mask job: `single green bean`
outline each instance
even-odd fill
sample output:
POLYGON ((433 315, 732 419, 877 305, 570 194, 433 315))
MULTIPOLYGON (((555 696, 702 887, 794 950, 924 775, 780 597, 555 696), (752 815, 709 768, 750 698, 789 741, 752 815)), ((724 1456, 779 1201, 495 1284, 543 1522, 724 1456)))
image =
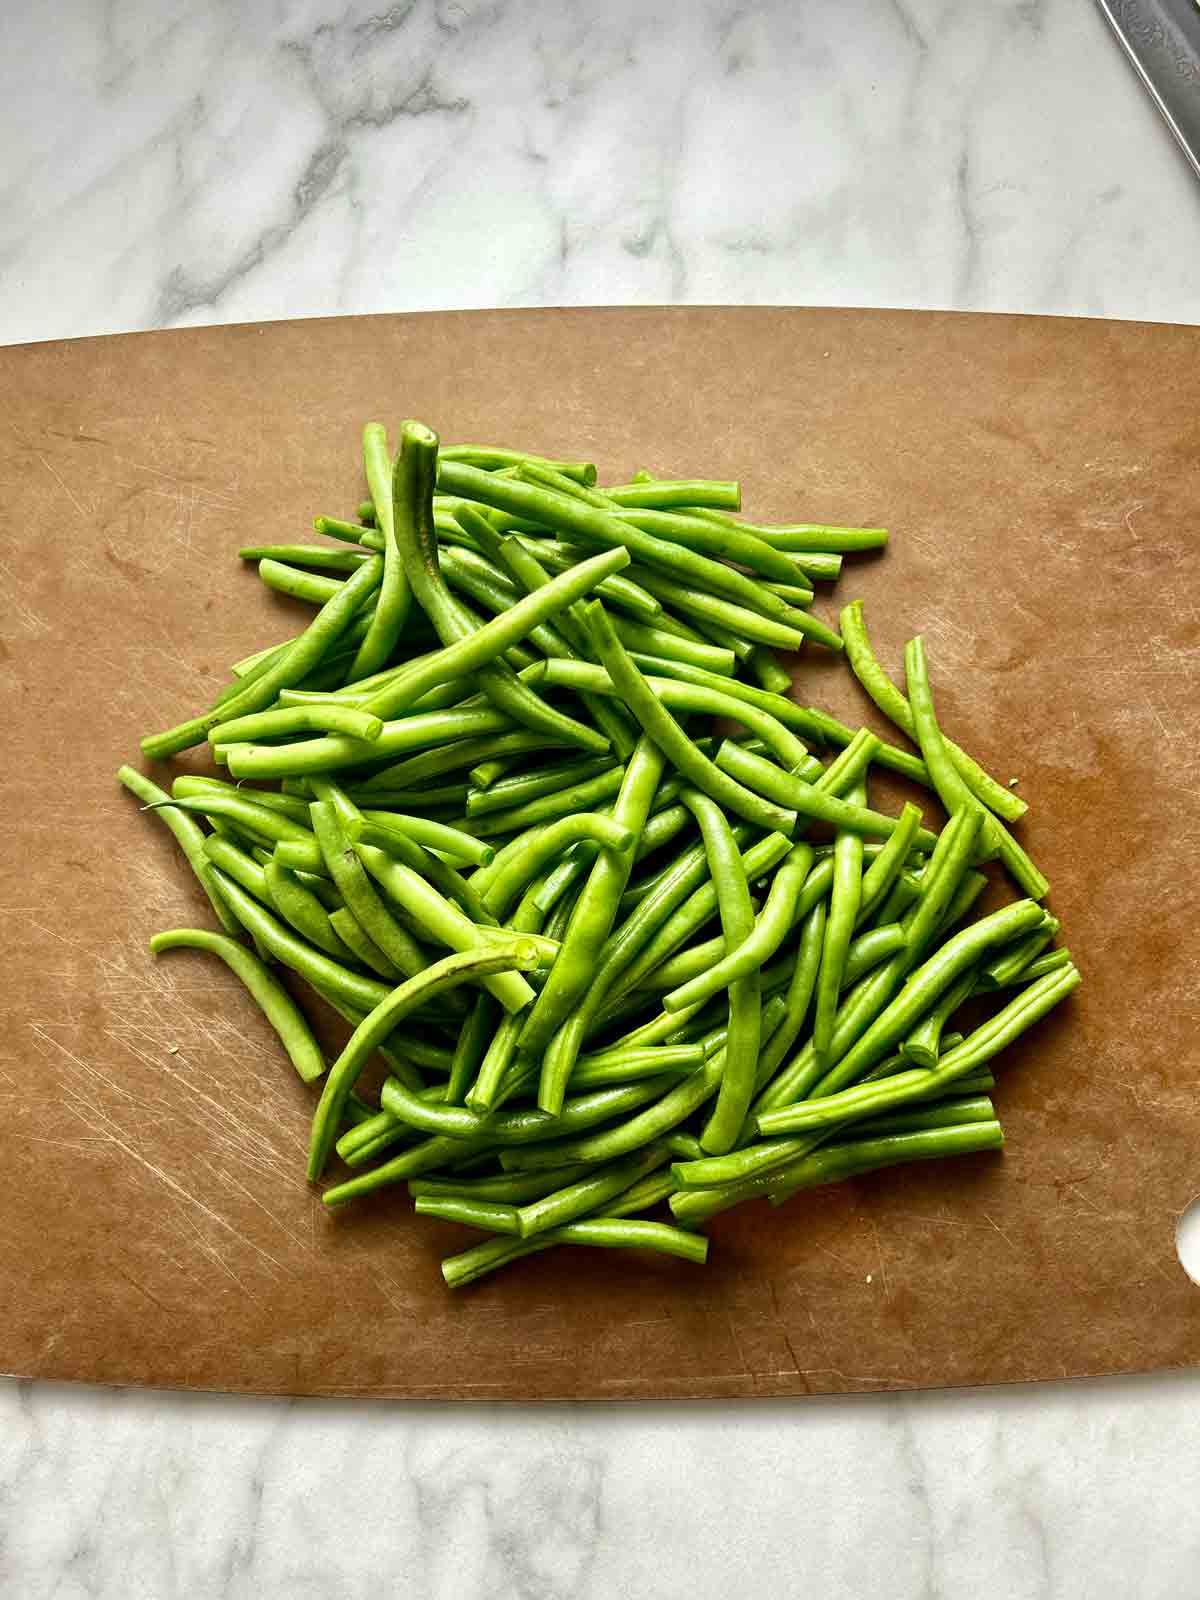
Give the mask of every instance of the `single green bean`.
POLYGON ((408 448, 407 425, 403 423, 394 466, 382 424, 370 422, 364 426, 362 442, 365 473, 383 546, 383 573, 376 605, 367 633, 360 644, 348 674, 350 682, 374 673, 385 665, 394 652, 411 607, 412 594, 402 558, 395 523, 397 515, 404 517, 408 501, 403 491, 398 496, 393 484, 397 479, 404 486, 421 471, 421 463, 408 448))
MULTIPOLYGON (((775 591, 763 588, 759 591, 765 597, 777 601, 784 609, 769 616, 763 616, 761 610, 695 589, 635 565, 633 571, 634 579, 666 605, 697 619, 700 627, 711 623, 728 630, 744 640, 790 650, 799 649, 808 637, 834 651, 842 649, 840 636, 817 618, 802 610, 793 607, 775 591)), ((790 569, 784 559, 785 577, 790 569)))
MULTIPOLYGON (((722 1061, 717 1102, 699 1139, 705 1151, 721 1154, 733 1146, 751 1100, 761 1033, 761 960, 752 949, 750 958, 728 982, 728 1028, 724 1052, 714 1058, 722 1061)), ((755 933, 756 924, 749 886, 735 835, 721 809, 707 795, 685 789, 682 798, 697 819, 716 896, 727 958, 738 956, 755 933)), ((788 884, 794 878, 797 892, 811 862, 811 851, 794 858, 791 851, 779 873, 791 865, 798 869, 789 875, 788 884)))
POLYGON ((801 843, 792 847, 774 875, 766 902, 749 935, 706 973, 665 994, 662 1003, 665 1010, 677 1011, 702 1003, 730 985, 746 973, 765 965, 777 951, 795 923, 795 907, 813 862, 813 851, 801 843))
POLYGON ((325 1062, 306 1020, 286 990, 257 957, 234 939, 205 930, 181 928, 156 934, 151 938, 149 947, 155 955, 176 948, 199 949, 219 956, 235 974, 258 1004, 276 1032, 300 1078, 306 1083, 313 1082, 325 1072, 325 1062))
POLYGON ((209 731, 209 743, 214 746, 243 742, 262 741, 303 732, 338 733, 366 741, 376 741, 383 729, 382 719, 354 708, 328 701, 293 706, 251 714, 220 723, 209 731))
MULTIPOLYGON (((834 844, 832 885, 820 969, 817 981, 812 1037, 814 1052, 823 1060, 829 1050, 843 979, 847 953, 858 917, 862 893, 863 859, 862 839, 859 833, 843 828, 837 832, 834 844)), ((865 786, 860 782, 852 792, 853 803, 861 805, 865 799, 865 786)))
POLYGON ((971 994, 978 974, 973 968, 962 975, 902 1040, 899 1053, 906 1063, 918 1068, 931 1069, 937 1064, 940 1051, 942 1034, 946 1023, 971 994))
MULTIPOLYGON (((213 864, 220 867, 268 909, 274 909, 264 867, 232 840, 214 833, 203 837, 203 852, 213 864)), ((242 932, 241 924, 231 917, 235 934, 242 932)))
POLYGON ((722 511, 696 507, 696 517, 726 524, 750 533, 778 549, 799 554, 802 561, 805 551, 846 552, 873 550, 887 546, 888 530, 881 528, 853 528, 814 524, 760 525, 737 520, 722 511))
POLYGON ((155 760, 170 756, 203 741, 214 726, 240 716, 265 709, 273 703, 279 690, 300 682, 325 657, 352 620, 361 603, 379 586, 383 568, 382 561, 374 558, 363 564, 280 657, 263 673, 246 684, 219 706, 173 728, 141 740, 142 753, 155 760))
POLYGON ((260 805, 241 794, 214 792, 169 798, 150 805, 146 809, 161 807, 178 808, 211 818, 222 818, 232 823, 238 830, 269 846, 282 841, 302 843, 312 839, 311 831, 276 809, 260 805))
POLYGON ((272 858, 263 869, 271 906, 305 939, 339 961, 353 960, 354 954, 340 937, 331 923, 329 913, 316 895, 294 872, 272 858))
POLYGON ((486 734, 509 732, 514 725, 508 716, 489 707, 477 709, 460 708, 409 715, 386 723, 377 741, 365 742, 334 734, 283 746, 227 745, 228 769, 234 777, 265 779, 311 775, 387 759, 407 752, 486 734))
POLYGON ((239 921, 225 901, 213 864, 205 849, 205 835, 193 818, 176 808, 169 809, 171 797, 150 780, 127 765, 122 765, 117 772, 119 782, 142 801, 145 807, 154 809, 177 840, 194 874, 207 895, 222 926, 228 933, 235 936, 241 931, 239 921))
POLYGON ((369 557, 357 551, 295 543, 240 547, 237 553, 239 558, 245 560, 271 560, 349 574, 357 570, 369 557))
POLYGON ((602 1208, 647 1174, 666 1162, 668 1153, 652 1146, 605 1165, 602 1169, 550 1194, 528 1202, 517 1210, 519 1237, 528 1238, 602 1208))
POLYGON ((857 922, 861 926, 883 905, 917 842, 922 814, 912 802, 906 802, 882 850, 863 875, 860 904, 857 922))
POLYGON ((403 1017, 450 989, 503 972, 532 970, 537 960, 536 948, 516 936, 508 950, 495 945, 451 955, 425 969, 388 994, 360 1023, 327 1075, 321 1098, 314 1114, 309 1149, 308 1174, 311 1181, 320 1177, 337 1133, 345 1100, 372 1050, 390 1034, 403 1017))
POLYGON ((374 942, 347 907, 343 906, 330 913, 330 926, 337 937, 343 941, 359 964, 391 984, 403 980, 404 974, 384 953, 374 942))
POLYGON ((469 792, 467 804, 467 816, 473 818, 517 806, 601 775, 619 764, 611 756, 597 757, 589 756, 531 770, 500 779, 485 790, 469 792))
POLYGON ((640 508, 713 507, 736 511, 741 505, 740 484, 732 481, 700 480, 655 480, 651 482, 637 482, 605 487, 602 492, 607 499, 621 506, 640 508))
MULTIPOLYGON (((720 769, 776 803, 813 820, 829 824, 843 831, 888 839, 900 828, 903 818, 891 817, 850 800, 841 799, 819 786, 810 784, 728 739, 718 749, 716 763, 720 769)), ((936 836, 917 826, 905 847, 903 861, 912 847, 931 849, 936 836)), ((904 833, 908 832, 909 824, 904 820, 904 833)), ((916 811, 917 825, 920 821, 920 812, 916 811)))

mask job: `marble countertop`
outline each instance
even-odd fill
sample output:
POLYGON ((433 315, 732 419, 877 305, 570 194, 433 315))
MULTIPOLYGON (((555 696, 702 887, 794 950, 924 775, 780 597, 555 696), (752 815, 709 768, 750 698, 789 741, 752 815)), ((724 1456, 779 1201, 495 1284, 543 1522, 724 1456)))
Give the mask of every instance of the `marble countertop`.
MULTIPOLYGON (((0 19, 0 342, 280 316, 499 305, 692 302, 815 303, 1009 310, 1200 322, 1200 189, 1089 0, 768 0, 759 6, 730 0, 358 0, 101 0, 57 8, 51 40, 42 6, 10 0, 0 19)), ((1200 1597, 1200 1374, 1014 1389, 743 1405, 450 1407, 274 1401, 0 1383, 0 1592, 23 1598, 428 1595, 433 1600, 553 1600, 729 1594, 921 1597, 1200 1597)))

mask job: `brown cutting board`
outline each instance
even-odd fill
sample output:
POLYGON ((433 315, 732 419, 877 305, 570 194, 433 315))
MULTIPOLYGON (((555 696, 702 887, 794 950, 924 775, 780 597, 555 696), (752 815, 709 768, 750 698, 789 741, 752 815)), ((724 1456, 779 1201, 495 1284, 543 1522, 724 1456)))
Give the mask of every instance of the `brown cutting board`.
MULTIPOLYGON (((260 1391, 503 1398, 771 1395, 1000 1381, 1186 1366, 1200 1361, 1200 1295, 1174 1254, 1175 1218, 1200 1189, 1200 974, 1195 862, 1200 842, 1200 329, 1006 317, 836 311, 667 309, 482 313, 310 321, 45 344, 2 350, 4 772, 0 1088, 5 1136, 0 1238, 0 1369, 47 1377, 260 1391), (890 526, 888 555, 854 561, 823 613, 861 594, 882 656, 895 668, 905 636, 923 629, 947 730, 1031 801, 1021 833, 1053 882, 1052 903, 1085 978, 1081 992, 1005 1058, 997 1098, 1009 1141, 1004 1155, 899 1170, 717 1219, 709 1269, 597 1251, 550 1252, 451 1296, 436 1263, 470 1236, 413 1217, 402 1193, 329 1218, 302 1177, 310 1093, 299 1086, 254 1007, 219 963, 192 952, 151 960, 145 942, 157 928, 211 920, 171 837, 113 781, 140 736, 207 704, 233 659, 298 627, 300 609, 267 593, 234 555, 240 542, 304 538, 313 512, 347 514, 361 494, 357 441, 363 420, 421 416, 450 440, 481 440, 594 459, 609 482, 643 466, 666 474, 740 477, 751 515, 890 526)), ((879 725, 843 666, 813 650, 797 668, 801 698, 879 725)))

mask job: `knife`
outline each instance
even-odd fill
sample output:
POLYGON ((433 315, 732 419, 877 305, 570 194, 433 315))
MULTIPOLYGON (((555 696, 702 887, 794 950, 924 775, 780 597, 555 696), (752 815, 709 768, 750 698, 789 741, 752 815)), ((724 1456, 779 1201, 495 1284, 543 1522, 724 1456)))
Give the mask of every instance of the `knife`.
POLYGON ((1196 173, 1200 177, 1200 0, 1096 0, 1196 173))

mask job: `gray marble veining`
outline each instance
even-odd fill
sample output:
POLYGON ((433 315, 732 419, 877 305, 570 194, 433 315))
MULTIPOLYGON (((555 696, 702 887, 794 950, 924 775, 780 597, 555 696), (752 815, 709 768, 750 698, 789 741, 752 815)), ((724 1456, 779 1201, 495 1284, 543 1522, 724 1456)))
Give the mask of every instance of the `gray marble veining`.
MULTIPOLYGON (((944 306, 1200 321, 1200 190, 1087 0, 772 0, 756 5, 724 0, 358 0, 68 0, 54 9, 12 0, 0 8, 0 340, 39 339, 170 324, 441 307, 680 301, 944 306)), ((434 1600, 596 1600, 616 1594, 875 1596, 1183 1600, 1200 1595, 1200 1377, 1177 1377, 1010 1390, 739 1406, 482 1408, 288 1402, 12 1384, 0 1386, 0 1595, 16 1597, 429 1597, 434 1600)))

